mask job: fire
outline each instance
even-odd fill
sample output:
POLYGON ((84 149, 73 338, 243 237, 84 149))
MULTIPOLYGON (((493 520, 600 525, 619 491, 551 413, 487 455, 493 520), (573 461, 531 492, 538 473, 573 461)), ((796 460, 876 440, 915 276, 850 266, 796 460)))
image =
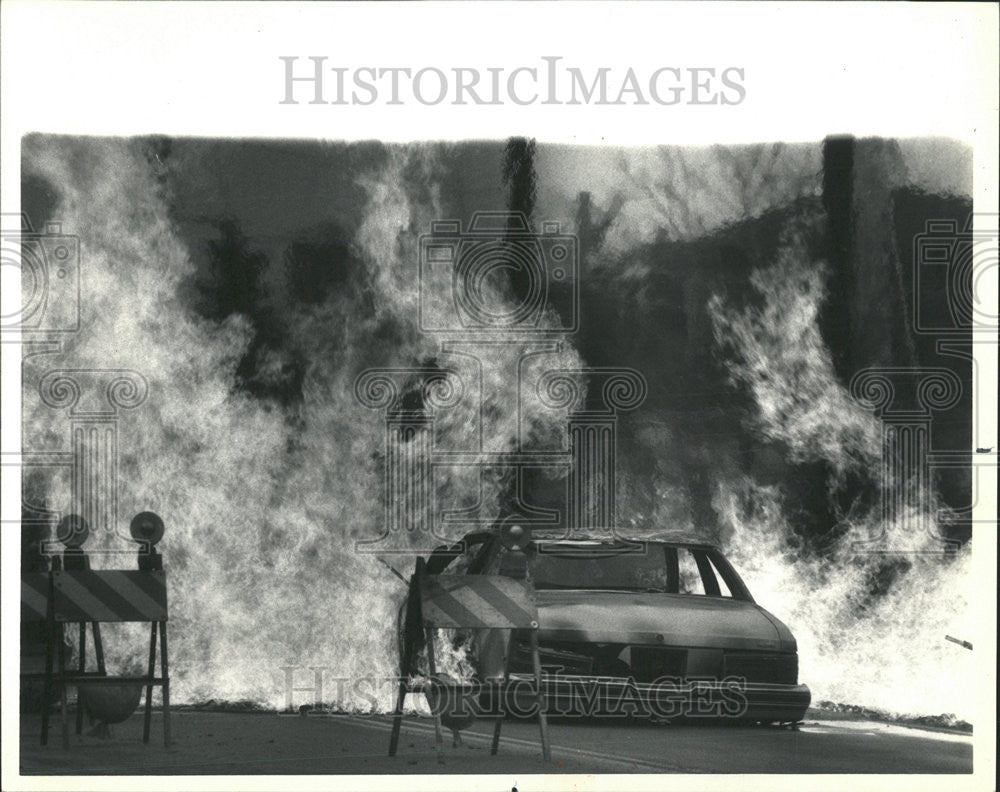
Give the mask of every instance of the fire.
MULTIPOLYGON (((822 554, 806 552, 789 519, 780 488, 745 477, 718 481, 713 505, 720 520, 720 533, 729 554, 757 600, 789 624, 799 643, 800 678, 812 687, 813 699, 877 708, 896 714, 971 714, 976 691, 969 685, 972 658, 944 641, 945 633, 971 629, 971 542, 952 557, 944 557, 935 535, 940 503, 931 497, 927 515, 900 514, 885 524, 878 506, 854 509, 842 517, 835 540, 822 554), (864 551, 869 538, 881 535, 879 547, 890 549, 889 555, 864 551), (914 524, 928 529, 914 532, 914 524)), ((879 428, 876 419, 858 406, 834 376, 829 354, 815 322, 824 297, 823 264, 807 260, 799 238, 790 234, 771 268, 754 272, 750 281, 763 300, 759 307, 736 311, 716 297, 710 303, 717 341, 732 353, 732 380, 752 393, 756 408, 755 429, 784 444, 793 460, 822 460, 829 464, 833 486, 850 470, 879 480, 879 428)))
MULTIPOLYGON (((417 237, 439 213, 433 152, 419 147, 391 150, 382 165, 358 178, 368 200, 354 241, 365 266, 362 301, 336 294, 287 318, 294 346, 309 351, 301 402, 284 410, 235 389, 236 366, 252 337, 247 320, 238 314, 217 322, 197 316, 184 292, 195 265, 170 216, 168 189, 145 160, 142 141, 80 140, 45 137, 25 141, 25 168, 60 189, 55 215, 82 240, 83 330, 57 355, 33 356, 24 367, 24 432, 26 451, 61 445, 64 417, 40 403, 34 388, 46 368, 133 368, 147 377, 150 395, 140 414, 120 421, 120 520, 147 508, 162 514, 168 527, 161 547, 169 577, 172 688, 179 703, 216 699, 283 707, 286 666, 322 666, 328 679, 387 679, 397 674, 395 616, 406 589, 374 556, 355 552, 356 540, 380 536, 382 523, 382 421, 355 398, 354 378, 372 366, 414 366, 441 357, 438 340, 421 333, 417 324, 417 237)), ((516 404, 507 397, 507 378, 518 362, 519 348, 507 344, 482 357, 483 404, 490 421, 485 451, 511 449, 518 432, 516 404)), ((441 471, 440 492, 455 495, 451 507, 464 505, 480 485, 478 472, 468 466, 441 471)), ((474 418, 467 402, 440 421, 437 442, 468 448, 474 418)), ((519 420, 531 437, 550 437, 561 416, 528 399, 519 420)), ((377 685, 375 696, 349 694, 336 702, 345 709, 391 709, 392 686, 377 685)), ((132 661, 131 643, 116 634, 106 640, 110 668, 132 661)), ((48 503, 58 507, 69 502, 68 482, 55 477, 45 481, 48 503)), ((442 669, 462 674, 464 653, 441 641, 442 669)), ((543 356, 546 368, 580 366, 575 351, 565 350, 543 356)), ((505 481, 483 478, 485 507, 496 503, 505 481)), ((88 550, 114 546, 118 539, 107 533, 91 540, 88 550)), ((405 574, 412 570, 412 557, 393 560, 405 574)))
MULTIPOLYGON (((37 354, 24 361, 25 451, 65 447, 64 418, 37 399, 38 378, 50 368, 129 368, 143 373, 151 394, 138 412, 120 420, 119 521, 148 508, 162 515, 168 528, 161 546, 169 576, 171 669, 176 702, 245 701, 278 708, 284 705, 285 666, 323 667, 329 679, 389 678, 397 672, 395 620, 405 588, 374 556, 355 552, 356 541, 380 536, 382 525, 382 418, 357 401, 353 386, 359 373, 371 367, 468 366, 468 360, 442 354, 440 340, 419 330, 416 274, 419 234, 443 214, 437 148, 417 146, 387 149, 384 159, 357 178, 367 200, 352 240, 364 268, 349 286, 284 316, 290 349, 306 358, 301 400, 282 407, 235 388, 237 365, 254 337, 249 320, 236 313, 220 321, 198 315, 187 292, 196 264, 171 215, 170 183, 147 158, 142 141, 29 137, 24 142, 24 171, 42 177, 60 193, 53 215, 82 242, 83 326, 59 354, 37 354)), ((866 507, 844 516, 836 541, 823 556, 801 548, 778 487, 761 484, 720 460, 712 501, 723 543, 756 598, 788 623, 799 640, 800 675, 815 697, 912 713, 971 712, 971 653, 944 640, 944 634, 970 637, 970 547, 948 559, 932 554, 928 537, 908 535, 901 523, 885 526, 892 546, 912 551, 883 586, 885 558, 853 553, 854 542, 878 528, 878 516, 866 507)), ((752 276, 758 307, 739 311, 717 296, 708 305, 718 344, 730 363, 734 384, 754 397, 754 430, 784 445, 792 461, 823 460, 836 475, 877 475, 879 427, 838 382, 815 321, 825 295, 822 264, 806 260, 793 228, 771 267, 752 276)), ((474 448, 480 396, 485 417, 483 452, 511 450, 520 432, 543 448, 560 438, 566 416, 545 407, 529 390, 519 416, 509 383, 523 349, 514 343, 479 350, 483 388, 441 415, 436 441, 446 447, 474 448)), ((473 466, 439 469, 439 495, 452 508, 472 506, 479 491, 485 511, 495 509, 509 482, 500 477, 481 477, 473 466)), ((662 506, 645 522, 694 528, 670 460, 654 487, 662 506)), ((663 225, 634 206, 612 230, 606 250, 622 256, 663 225)), ((547 368, 579 369, 586 361, 566 342, 559 350, 530 358, 525 370, 529 382, 547 368)), ((387 711, 392 705, 392 686, 381 686, 375 696, 349 694, 336 703, 346 709, 387 711)), ((640 440, 668 455, 681 440, 667 426, 640 431, 640 440)), ((67 509, 70 491, 64 477, 42 478, 49 507, 67 509)), ((440 640, 440 665, 456 677, 467 672, 465 653, 440 640)), ((810 167, 789 166, 801 178, 794 194, 811 194, 816 153, 798 154, 810 167)), ((134 660, 126 641, 106 638, 111 669, 134 660)), ((707 216, 680 235, 691 237, 728 219, 707 216)), ((785 194, 772 182, 760 209, 780 204, 785 194)), ((117 537, 96 531, 87 549, 114 546, 117 537)), ((409 574, 413 559, 396 557, 396 567, 409 574)), ((510 296, 499 288, 488 297, 500 304, 510 296)), ((626 503, 631 481, 624 480, 618 501, 626 503)), ((718 191, 728 178, 725 170, 709 187, 718 191)), ((624 520, 641 518, 623 507, 624 520)))
MULTIPOLYGON (((763 487, 745 480, 717 488, 716 505, 728 536, 726 551, 757 601, 788 624, 798 642, 801 680, 811 687, 814 702, 830 701, 874 708, 901 715, 949 714, 967 718, 974 710, 976 693, 969 681, 973 670, 971 652, 960 652, 943 638, 948 632, 971 634, 971 604, 975 601, 971 585, 971 549, 967 546, 947 561, 934 553, 906 555, 907 565, 885 594, 873 594, 873 584, 885 557, 852 553, 851 539, 867 536, 875 527, 875 517, 855 523, 837 548, 828 555, 812 558, 793 545, 793 530, 783 513, 781 493, 774 487, 763 487)), ((887 530, 891 538, 897 526, 890 525, 887 530)))

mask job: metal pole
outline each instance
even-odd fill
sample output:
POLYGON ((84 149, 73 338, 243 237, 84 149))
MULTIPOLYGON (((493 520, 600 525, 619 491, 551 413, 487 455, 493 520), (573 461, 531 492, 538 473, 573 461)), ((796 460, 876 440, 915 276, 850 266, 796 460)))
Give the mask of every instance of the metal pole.
MULTIPOLYGON (((143 737, 143 743, 149 743, 151 723, 152 699, 153 685, 151 682, 146 685, 146 699, 144 716, 143 737)), ((156 622, 151 622, 150 645, 147 673, 148 680, 152 680, 155 676, 155 666, 157 643, 157 626, 156 622)))
POLYGON ((53 575, 49 571, 48 580, 47 615, 46 620, 46 646, 45 675, 43 685, 41 745, 46 745, 49 725, 53 675, 54 656, 56 649, 56 627, 54 617, 54 596, 53 575))
MULTIPOLYGON (((78 645, 79 657, 78 668, 81 676, 85 673, 86 667, 86 622, 80 622, 79 627, 79 647, 78 645)), ((83 709, 79 694, 80 687, 78 683, 77 688, 77 699, 75 723, 75 732, 78 736, 82 733, 83 715, 83 709)))
POLYGON ((546 706, 546 699, 542 684, 542 678, 537 636, 537 629, 531 629, 530 634, 530 641, 535 678, 537 695, 538 714, 544 761, 551 761, 551 755, 548 737, 547 722, 545 710, 546 706))
POLYGON ((105 661, 100 626, 97 621, 91 622, 94 640, 98 674, 104 676, 106 673, 105 661))
MULTIPOLYGON (((546 762, 551 761, 551 755, 548 735, 546 709, 546 698, 542 684, 542 677, 537 634, 538 630, 538 622, 533 620, 529 635, 530 645, 536 688, 536 696, 538 711, 538 716, 543 753, 543 757, 546 762)), ((534 591, 529 560, 526 552, 524 556, 525 568, 525 583, 531 591, 534 591)))
MULTIPOLYGON (((401 658, 400 673, 397 701, 394 713, 393 723, 390 741, 389 756, 395 756, 398 747, 398 743, 401 727, 405 697, 409 687, 409 674, 413 656, 413 647, 412 634, 409 628, 410 619, 413 614, 412 602, 408 600, 407 609, 404 625, 404 642, 403 657, 401 658)), ((413 597, 415 593, 415 587, 411 578, 409 597, 413 597)))
POLYGON ((397 751, 406 694, 409 690, 409 675, 414 657, 414 635, 419 634, 420 626, 414 622, 418 619, 419 609, 419 598, 418 577, 416 571, 408 582, 408 591, 403 629, 404 646, 401 661, 399 687, 390 740, 389 757, 394 756, 397 751))
POLYGON ((171 743, 169 692, 169 680, 168 661, 167 638, 167 626, 166 621, 159 621, 161 645, 161 672, 163 676, 162 687, 162 701, 164 725, 164 743, 165 747, 169 747, 171 743))
POLYGON ((57 674, 58 686, 60 690, 62 741, 64 749, 69 747, 68 709, 67 698, 67 685, 64 678, 65 648, 63 637, 61 633, 57 636, 57 674))
POLYGON ((437 699, 435 658, 434 654, 433 625, 425 623, 426 633, 427 651, 431 690, 434 691, 432 711, 435 728, 435 740, 439 765, 444 763, 442 729, 440 715, 440 703, 437 699))
POLYGON ((393 722, 390 740, 389 756, 394 757, 397 751, 401 725, 403 708, 407 689, 407 683, 405 677, 401 676, 398 691, 397 700, 393 717, 393 722))
POLYGON ((491 749, 491 755, 496 755, 498 752, 502 723, 505 716, 505 712, 506 704, 505 700, 506 692, 509 680, 510 646, 513 639, 513 631, 509 631, 504 656, 504 670, 503 681, 497 690, 500 706, 500 711, 494 727, 491 749))

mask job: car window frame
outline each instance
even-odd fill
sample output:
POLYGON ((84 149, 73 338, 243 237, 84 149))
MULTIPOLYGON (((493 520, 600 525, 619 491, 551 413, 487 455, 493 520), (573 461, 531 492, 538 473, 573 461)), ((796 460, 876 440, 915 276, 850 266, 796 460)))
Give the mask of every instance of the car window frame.
POLYGON ((729 590, 733 599, 754 603, 755 601, 742 579, 722 552, 717 547, 705 547, 706 553, 719 573, 729 590))
POLYGON ((716 577, 715 572, 704 549, 696 547, 687 548, 694 559, 700 575, 704 592, 703 596, 720 597, 722 596, 718 581, 716 577))
MULTIPOLYGON (((659 544, 663 549, 667 575, 666 593, 684 596, 712 596, 723 599, 731 599, 751 603, 755 601, 742 579, 719 548, 712 545, 649 542, 641 542, 648 546, 659 544), (680 549, 701 552, 710 562, 709 569, 716 594, 709 594, 700 564, 699 570, 706 593, 701 595, 679 594, 679 562, 678 553, 680 549), (726 584, 731 596, 723 595, 716 574, 726 584)), ((455 545, 438 547, 433 553, 454 553, 453 558, 443 567, 442 572, 462 553, 463 544, 467 548, 470 543, 482 545, 470 564, 467 574, 499 574, 499 559, 504 547, 493 532, 477 532, 468 535, 455 545)), ((698 556, 694 552, 696 564, 698 564, 698 556)))

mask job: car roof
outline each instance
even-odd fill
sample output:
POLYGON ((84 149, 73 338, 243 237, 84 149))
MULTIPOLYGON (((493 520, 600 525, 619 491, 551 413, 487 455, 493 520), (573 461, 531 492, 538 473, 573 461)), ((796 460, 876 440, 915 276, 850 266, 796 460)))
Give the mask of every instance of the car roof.
POLYGON ((620 546, 630 544, 651 544, 674 547, 696 547, 710 549, 719 549, 719 544, 707 542, 702 539, 695 540, 675 539, 668 540, 664 539, 646 538, 614 537, 586 538, 582 537, 564 538, 540 536, 534 536, 533 541, 537 544, 572 546, 620 546))
MULTIPOLYGON (((591 535, 575 533, 569 538, 564 530, 550 529, 534 529, 532 533, 532 542, 570 546, 602 546, 646 543, 674 547, 696 547, 721 551, 721 545, 716 542, 707 541, 703 537, 689 537, 679 536, 672 538, 625 536, 617 534, 613 537, 606 535, 591 535)), ((470 532, 462 537, 462 541, 480 542, 497 536, 496 530, 470 532)))

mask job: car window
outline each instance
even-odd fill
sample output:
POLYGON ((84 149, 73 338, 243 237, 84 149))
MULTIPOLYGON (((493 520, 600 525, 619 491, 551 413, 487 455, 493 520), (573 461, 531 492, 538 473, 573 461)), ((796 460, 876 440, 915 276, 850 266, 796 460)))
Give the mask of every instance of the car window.
POLYGON ((678 552, 678 593, 684 594, 705 595, 705 589, 700 570, 693 552, 687 548, 680 548, 678 552))
MULTIPOLYGON (((662 551, 655 544, 626 549, 606 547, 585 551, 577 549, 572 552, 561 554, 554 549, 543 549, 531 555, 530 565, 533 584, 539 589, 598 589, 667 591, 667 569, 662 551)), ((524 561, 522 556, 504 552, 499 573, 514 577, 523 577, 524 561)))
POLYGON ((734 596, 727 583, 720 569, 710 555, 706 555, 707 560, 714 572, 719 590, 718 596, 733 598, 734 596))
MULTIPOLYGON (((649 543, 629 546, 598 545, 563 548, 553 544, 530 555, 533 584, 540 589, 602 589, 648 591, 738 599, 748 599, 750 594, 741 591, 739 579, 716 551, 704 546, 663 545, 649 543)), ((525 556, 503 550, 492 557, 487 573, 523 578, 525 570, 525 556)))

